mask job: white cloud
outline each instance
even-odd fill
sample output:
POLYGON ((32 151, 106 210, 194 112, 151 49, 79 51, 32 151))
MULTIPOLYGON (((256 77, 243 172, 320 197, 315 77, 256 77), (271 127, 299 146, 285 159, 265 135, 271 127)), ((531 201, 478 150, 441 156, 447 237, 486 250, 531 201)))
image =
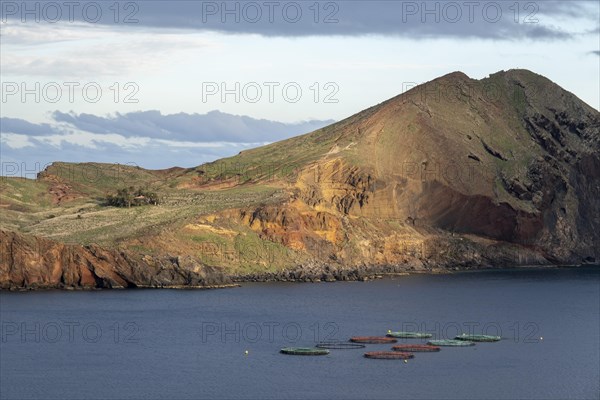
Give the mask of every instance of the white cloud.
POLYGON ((9 147, 15 149, 21 149, 27 147, 33 147, 36 145, 30 140, 29 136, 20 134, 8 133, 3 133, 0 137, 0 142, 9 147))
POLYGON ((89 38, 91 33, 97 34, 103 32, 105 33, 113 30, 108 27, 96 26, 81 23, 57 24, 24 24, 11 21, 0 24, 1 28, 0 36, 4 45, 25 46, 36 46, 52 44, 57 44, 63 42, 82 40, 89 38))
POLYGON ((174 30, 151 31, 141 28, 136 29, 110 26, 74 23, 52 24, 18 24, 4 23, 2 31, 2 57, 0 64, 4 78, 8 75, 53 77, 67 79, 100 79, 106 76, 119 76, 159 71, 165 65, 181 59, 186 51, 218 47, 216 43, 193 33, 182 34, 174 30))

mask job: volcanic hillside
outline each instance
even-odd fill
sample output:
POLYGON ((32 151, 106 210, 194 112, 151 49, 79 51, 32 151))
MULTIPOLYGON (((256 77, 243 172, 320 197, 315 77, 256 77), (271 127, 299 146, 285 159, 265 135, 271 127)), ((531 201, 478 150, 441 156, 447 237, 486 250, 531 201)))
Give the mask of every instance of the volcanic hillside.
POLYGON ((523 265, 597 262, 600 252, 600 113, 546 78, 525 70, 510 70, 476 81, 459 72, 443 76, 323 129, 193 168, 152 171, 118 165, 54 163, 35 180, 3 178, 0 208, 1 247, 0 284, 6 288, 39 287, 205 286, 245 279, 333 280, 359 278, 367 273, 419 271, 523 265), (103 199, 119 187, 142 186, 159 194, 161 204, 119 208, 106 206, 103 199))

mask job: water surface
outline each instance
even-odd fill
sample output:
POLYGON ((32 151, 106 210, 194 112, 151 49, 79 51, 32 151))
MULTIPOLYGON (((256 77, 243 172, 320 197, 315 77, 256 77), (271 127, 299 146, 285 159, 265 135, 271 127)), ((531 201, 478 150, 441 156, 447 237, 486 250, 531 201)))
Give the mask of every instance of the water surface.
MULTIPOLYGON (((0 293, 0 319, 3 325, 0 346, 0 398, 72 398, 145 399, 172 398, 319 398, 362 399, 366 398, 479 399, 525 398, 530 399, 599 398, 600 364, 600 268, 478 272, 435 276, 407 276, 368 282, 345 282, 310 284, 248 284, 234 290, 127 290, 121 291, 0 293), (444 348, 440 353, 419 353, 409 362, 363 359, 363 350, 332 350, 329 356, 313 357, 279 355, 280 347, 312 345, 317 340, 346 339, 354 335, 381 335, 389 330, 420 328, 432 332, 437 337, 448 337, 470 329, 478 333, 500 334, 505 339, 496 343, 481 343, 469 348, 444 348)), ((388 350, 389 345, 369 345, 368 350, 388 350)), ((419 340, 404 340, 408 343, 423 343, 419 340)))

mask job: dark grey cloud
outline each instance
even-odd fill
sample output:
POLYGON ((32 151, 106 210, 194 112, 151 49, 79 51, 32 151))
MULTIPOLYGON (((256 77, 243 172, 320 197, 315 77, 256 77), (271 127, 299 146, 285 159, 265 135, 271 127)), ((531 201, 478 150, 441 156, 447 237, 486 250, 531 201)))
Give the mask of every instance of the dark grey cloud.
POLYGON ((162 115, 158 110, 134 112, 105 117, 87 114, 64 113, 57 111, 52 114, 55 121, 67 123, 78 129, 89 132, 101 134, 115 133, 128 137, 145 137, 156 139, 197 142, 213 142, 217 141, 232 142, 262 142, 279 140, 318 129, 335 121, 332 120, 323 121, 317 120, 294 123, 285 123, 263 119, 256 119, 246 116, 239 116, 216 111, 212 111, 206 114, 192 114, 182 113, 166 115, 162 115))
POLYGON ((5 117, 0 117, 0 132, 22 134, 36 136, 48 135, 56 133, 55 128, 51 125, 46 123, 40 124, 34 124, 22 119, 5 117))
POLYGON ((594 51, 590 51, 589 54, 591 54, 595 55, 600 56, 600 51, 596 50, 594 51))
POLYGON ((312 131, 334 122, 333 120, 314 120, 295 123, 285 123, 263 119, 257 119, 214 111, 204 114, 191 114, 183 113, 164 115, 159 111, 151 110, 121 114, 117 113, 113 116, 99 116, 83 113, 79 114, 56 111, 52 114, 53 120, 60 124, 35 124, 21 119, 4 117, 0 118, 0 132, 21 134, 31 136, 44 136, 64 133, 68 128, 97 134, 118 134, 128 138, 135 137, 199 143, 216 142, 249 143, 276 141, 312 131))
POLYGON ((0 143, 0 155, 3 163, 24 164, 23 170, 31 170, 37 164, 44 165, 56 161, 84 162, 126 163, 152 169, 168 168, 174 166, 191 167, 220 158, 234 155, 241 151, 268 142, 280 140, 315 130, 335 122, 317 120, 295 123, 286 123, 235 115, 214 111, 204 114, 191 114, 183 113, 164 115, 155 110, 105 116, 86 114, 66 113, 55 111, 52 115, 53 123, 36 124, 22 119, 4 117, 0 118, 0 133, 5 137, 0 143), (26 135, 27 145, 11 145, 10 134, 26 135), (78 144, 79 132, 96 134, 92 138, 78 144), (132 140, 125 145, 115 141, 113 133, 132 140))
MULTIPOLYGON (((100 17, 96 23, 113 24, 133 26, 215 31, 229 33, 250 33, 268 36, 359 35, 379 34, 413 38, 442 38, 447 37, 497 39, 565 39, 574 35, 575 24, 566 24, 569 28, 565 30, 550 24, 547 17, 556 17, 582 19, 598 18, 598 10, 593 2, 579 1, 520 1, 517 8, 513 1, 360 1, 252 1, 144 1, 122 2, 119 14, 115 14, 113 2, 99 2, 100 17)), ((82 2, 72 13, 77 21, 93 22, 98 14, 95 6, 84 9, 86 2, 82 2)), ((14 19, 21 17, 22 2, 3 2, 2 18, 14 19)), ((41 19, 55 18, 56 13, 44 12, 45 2, 25 2, 31 4, 38 3, 41 19)), ((63 6, 61 20, 67 20, 70 11, 63 6)))

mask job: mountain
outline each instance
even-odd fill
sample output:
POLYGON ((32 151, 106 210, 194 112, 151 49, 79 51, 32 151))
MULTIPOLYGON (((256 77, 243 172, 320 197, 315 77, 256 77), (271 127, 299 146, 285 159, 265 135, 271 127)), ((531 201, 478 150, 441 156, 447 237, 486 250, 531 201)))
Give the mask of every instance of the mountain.
POLYGON ((379 273, 428 272, 478 268, 594 263, 600 259, 600 112, 544 77, 525 70, 509 70, 476 81, 459 72, 450 73, 322 129, 190 169, 151 171, 122 165, 53 163, 34 180, 3 178, 0 209, 2 234, 0 272, 1 288, 70 287, 129 287, 216 286, 242 280, 315 280, 360 279, 379 273), (128 185, 158 192, 161 205, 124 208, 106 207, 101 200, 108 194, 128 185))

